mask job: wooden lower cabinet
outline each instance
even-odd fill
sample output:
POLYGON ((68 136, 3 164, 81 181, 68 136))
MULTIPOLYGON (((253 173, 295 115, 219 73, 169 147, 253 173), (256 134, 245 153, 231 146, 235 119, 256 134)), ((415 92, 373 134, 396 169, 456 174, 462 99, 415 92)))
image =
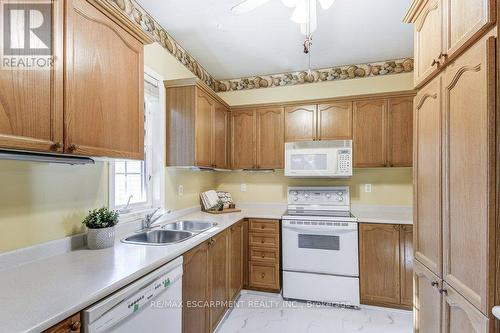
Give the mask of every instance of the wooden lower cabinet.
POLYGON ((54 326, 44 331, 44 333, 77 333, 81 331, 81 326, 80 313, 77 313, 54 326))
POLYGON ((237 297, 243 285, 244 227, 243 221, 238 223, 214 236, 210 239, 191 250, 184 255, 183 294, 183 333, 207 333, 214 332, 227 310, 229 303, 237 297))
POLYGON ((246 288, 250 289, 275 292, 279 292, 281 288, 280 275, 280 225, 279 220, 265 219, 248 219, 248 234, 244 234, 247 238, 248 248, 247 262, 248 268, 248 276, 244 279, 247 281, 246 288))
POLYGON ((413 261, 412 236, 412 226, 408 225, 360 223, 359 239, 360 247, 360 285, 361 303, 365 304, 410 309, 412 303, 413 285, 411 281, 413 261))
POLYGON ((183 333, 207 333, 210 331, 209 318, 209 312, 208 307, 202 306, 198 306, 209 300, 209 282, 208 277, 209 269, 208 262, 209 242, 204 242, 191 250, 184 255, 182 286, 183 307, 182 314, 182 323, 183 333))
POLYGON ((442 325, 442 294, 440 293, 441 283, 441 279, 433 273, 421 263, 416 260, 415 259, 414 266, 414 333, 429 333, 427 332, 439 333, 442 325))

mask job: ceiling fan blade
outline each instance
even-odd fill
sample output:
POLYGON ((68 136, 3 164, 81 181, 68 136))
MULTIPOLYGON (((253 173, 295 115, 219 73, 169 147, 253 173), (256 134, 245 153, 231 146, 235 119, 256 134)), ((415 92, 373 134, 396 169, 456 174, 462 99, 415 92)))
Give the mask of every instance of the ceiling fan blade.
POLYGON ((246 0, 236 5, 231 8, 231 12, 234 14, 238 15, 246 13, 251 11, 261 6, 270 1, 271 0, 246 0))

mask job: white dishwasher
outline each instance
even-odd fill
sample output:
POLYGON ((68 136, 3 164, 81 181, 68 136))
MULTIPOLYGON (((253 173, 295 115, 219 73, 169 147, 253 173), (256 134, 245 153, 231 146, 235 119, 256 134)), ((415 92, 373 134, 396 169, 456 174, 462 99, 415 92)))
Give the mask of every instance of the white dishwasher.
POLYGON ((183 258, 179 257, 122 289, 83 311, 83 333, 119 332, 123 333, 150 332, 181 333, 182 319, 182 290, 183 258))

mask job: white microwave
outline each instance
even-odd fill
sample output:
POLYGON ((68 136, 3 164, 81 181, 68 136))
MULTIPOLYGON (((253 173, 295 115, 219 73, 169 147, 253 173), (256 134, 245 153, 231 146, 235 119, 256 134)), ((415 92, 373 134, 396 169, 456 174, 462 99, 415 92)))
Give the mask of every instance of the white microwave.
POLYGON ((331 141, 318 141, 296 142, 290 142, 285 144, 285 176, 291 177, 314 178, 339 178, 352 176, 352 140, 333 140, 331 141))

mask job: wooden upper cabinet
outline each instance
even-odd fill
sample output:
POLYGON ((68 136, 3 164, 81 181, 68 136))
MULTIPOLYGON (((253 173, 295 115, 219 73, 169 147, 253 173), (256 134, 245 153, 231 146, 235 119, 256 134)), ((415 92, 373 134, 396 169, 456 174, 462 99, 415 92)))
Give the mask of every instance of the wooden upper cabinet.
POLYGON ((414 149, 414 221, 415 257, 436 275, 442 277, 442 233, 441 222, 442 206, 441 202, 442 194, 442 124, 441 101, 441 76, 438 76, 420 90, 415 99, 414 140, 415 144, 414 149))
POLYGON ((414 82, 416 86, 421 83, 431 74, 436 70, 440 64, 441 56, 443 49, 443 21, 442 16, 443 11, 442 0, 429 0, 420 11, 415 21, 414 32, 414 50, 415 55, 414 74, 414 82))
POLYGON ((495 56, 495 39, 488 34, 447 67, 443 77, 443 111, 445 115, 445 130, 444 155, 447 168, 445 175, 443 230, 445 236, 443 246, 444 252, 443 279, 485 314, 489 314, 493 301, 490 290, 494 286, 493 273, 495 268, 490 256, 495 250, 495 242, 491 236, 495 229, 496 214, 495 210, 496 204, 494 191, 495 167, 496 163, 495 146, 496 125, 494 120, 496 116, 495 101, 495 56))
POLYGON ((249 109, 233 110, 232 112, 232 123, 231 127, 232 135, 232 155, 231 167, 234 169, 251 169, 256 168, 256 120, 256 112, 254 108, 249 109))
POLYGON ((443 323, 443 328, 442 332, 447 333, 461 333, 465 332, 469 333, 487 333, 492 332, 490 329, 490 323, 487 317, 480 312, 461 295, 445 282, 443 287, 446 291, 443 297, 443 310, 444 314, 443 323))
POLYGON ((460 1, 452 0, 442 0, 443 2, 445 32, 444 35, 444 45, 447 56, 451 57, 478 34, 489 28, 495 21, 495 0, 464 0, 460 1))
POLYGON ((337 102, 335 103, 322 104, 318 105, 318 129, 317 138, 320 140, 347 140, 352 139, 352 102, 337 102))
POLYGON ((182 329, 183 333, 210 333, 209 314, 208 307, 200 306, 187 306, 188 302, 205 302, 210 299, 208 280, 209 269, 208 260, 209 245, 206 241, 186 253, 183 257, 184 261, 183 265, 182 288, 183 307, 182 316, 182 329))
POLYGON ((256 112, 257 120, 257 152, 257 168, 268 169, 282 169, 284 162, 284 112, 283 107, 269 107, 267 108, 258 108, 256 112))
POLYGON ((380 305, 400 305, 400 234, 399 225, 381 224, 370 224, 362 223, 359 230, 360 248, 360 285, 361 303, 365 304, 380 305))
POLYGON ((316 139, 317 135, 317 117, 316 113, 317 105, 302 105, 300 106, 289 106, 285 107, 285 142, 304 141, 310 141, 316 139))
POLYGON ((71 0, 66 2, 66 60, 64 125, 65 129, 64 151, 73 154, 93 156, 103 156, 136 159, 144 159, 144 137, 143 44, 135 38, 109 17, 85 0, 71 0))
POLYGON ((213 163, 214 167, 223 169, 227 169, 229 166, 229 159, 228 155, 229 149, 229 143, 228 139, 229 133, 229 114, 228 110, 225 106, 220 103, 216 102, 214 111, 213 142, 212 144, 214 156, 213 157, 213 163))
POLYGON ((353 129, 353 149, 354 167, 381 167, 386 166, 386 143, 387 109, 387 99, 378 100, 354 101, 353 129))
POLYGON ((6 148, 24 150, 62 152, 63 148, 63 41, 63 0, 52 1, 52 24, 51 28, 52 42, 51 54, 55 57, 52 68, 35 69, 15 68, 0 70, 0 148, 6 148))
POLYGON ((219 98, 201 81, 196 79, 164 81, 166 92, 167 154, 167 166, 194 166, 206 168, 216 168, 225 169, 229 168, 229 129, 230 125, 229 112, 229 107, 219 98))
POLYGON ((442 332, 441 329, 443 321, 442 318, 442 295, 439 291, 442 287, 441 279, 434 274, 418 261, 414 261, 414 321, 415 333, 442 332))
POLYGON ((399 167, 412 166, 413 126, 413 97, 401 97, 399 98, 390 98, 388 101, 388 162, 389 166, 399 167))
POLYGON ((215 107, 215 101, 207 94, 198 88, 197 89, 195 121, 195 165, 202 167, 213 167, 212 158, 212 133, 213 127, 212 118, 215 107))

